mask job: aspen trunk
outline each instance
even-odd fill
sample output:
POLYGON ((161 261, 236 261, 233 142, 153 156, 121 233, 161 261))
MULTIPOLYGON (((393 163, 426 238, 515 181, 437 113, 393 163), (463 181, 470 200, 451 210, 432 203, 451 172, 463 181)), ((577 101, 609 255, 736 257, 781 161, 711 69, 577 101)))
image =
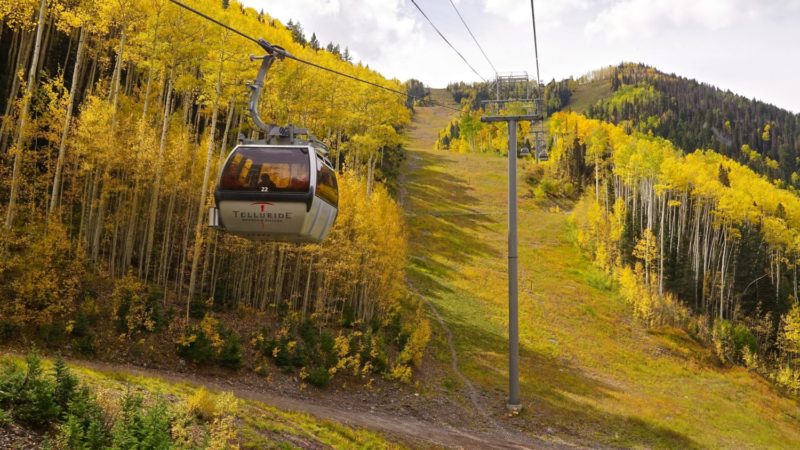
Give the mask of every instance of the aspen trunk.
POLYGON ((62 171, 63 169, 66 147, 66 143, 69 133, 75 98, 79 88, 79 79, 84 56, 86 33, 85 28, 82 28, 79 34, 79 38, 75 66, 73 70, 65 121, 61 137, 55 171, 49 209, 49 215, 54 214, 59 204, 62 171))
MULTIPOLYGON (((37 66, 39 68, 44 68, 44 65, 50 41, 54 20, 51 14, 49 19, 50 20, 46 20, 46 27, 43 36, 41 48, 41 51, 39 52, 37 66)), ((38 70, 36 76, 38 81, 38 70)))
POLYGON ((27 65, 28 58, 30 54, 30 47, 34 41, 33 34, 22 31, 15 34, 15 44, 11 53, 14 57, 15 65, 16 69, 12 77, 12 81, 2 122, 0 125, 0 148, 4 154, 8 144, 8 128, 11 122, 11 112, 20 88, 20 76, 16 76, 22 73, 27 65))
POLYGON ((168 82, 167 92, 165 101, 160 140, 158 157, 156 163, 156 175, 149 210, 147 226, 145 251, 145 262, 143 272, 146 280, 149 273, 154 242, 161 183, 163 168, 163 156, 166 145, 166 138, 169 126, 169 117, 171 110, 171 99, 173 84, 171 78, 168 82))
POLYGON ((121 73, 125 43, 126 45, 127 33, 123 29, 120 40, 120 45, 114 70, 112 77, 112 86, 110 94, 111 98, 113 115, 112 116, 112 128, 115 128, 116 122, 116 116, 118 101, 120 82, 121 84, 121 73))
POLYGON ((28 82, 25 88, 25 92, 19 118, 15 142, 15 151, 10 194, 5 225, 5 229, 11 229, 15 218, 16 210, 17 197, 19 193, 19 185, 23 154, 24 138, 24 130, 30 106, 30 100, 34 87, 37 69, 37 63, 40 51, 42 36, 45 24, 45 15, 47 4, 47 0, 41 0, 40 4, 36 37, 30 70, 28 76, 28 82))
POLYGON ((192 257, 192 265, 190 277, 187 301, 186 318, 188 324, 189 316, 189 304, 194 294, 196 283, 197 273, 202 249, 204 222, 204 218, 207 195, 214 145, 214 140, 222 86, 222 75, 224 58, 224 53, 220 51, 219 65, 209 134, 209 138, 203 182, 200 195, 200 201, 198 206, 195 233, 194 251, 192 257))

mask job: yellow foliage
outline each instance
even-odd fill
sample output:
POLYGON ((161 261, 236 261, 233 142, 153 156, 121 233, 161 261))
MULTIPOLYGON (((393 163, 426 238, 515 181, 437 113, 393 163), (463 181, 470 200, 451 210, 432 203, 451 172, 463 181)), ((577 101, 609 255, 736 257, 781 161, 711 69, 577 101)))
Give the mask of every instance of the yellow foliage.
POLYGON ((0 232, 0 248, 10 249, 10 255, 0 258, 0 285, 6 285, 8 297, 0 301, 0 317, 11 323, 19 325, 30 325, 49 324, 67 319, 78 308, 82 285, 86 277, 85 262, 83 252, 68 239, 65 228, 61 224, 53 223, 45 235, 21 236, 6 230, 0 232))
POLYGON ((796 393, 800 392, 800 371, 799 371, 788 366, 782 366, 774 373, 773 378, 777 384, 792 392, 796 393))
POLYGON ((187 398, 187 407, 189 412, 193 415, 203 420, 210 420, 217 415, 217 396, 202 386, 187 398))
POLYGON ((422 308, 418 308, 416 321, 409 322, 413 324, 413 330, 405 346, 398 357, 390 373, 390 377, 405 382, 409 382, 412 375, 412 367, 419 366, 424 355, 424 352, 430 339, 431 331, 430 321, 425 317, 422 308))
POLYGON ((216 414, 209 428, 209 443, 207 448, 210 450, 217 450, 238 449, 240 445, 236 441, 238 433, 235 421, 239 405, 238 399, 231 392, 224 392, 216 397, 215 406, 215 410, 216 414))
POLYGON ((780 341, 783 350, 796 355, 800 355, 800 307, 796 301, 795 303, 790 311, 786 313, 782 319, 782 331, 780 341))

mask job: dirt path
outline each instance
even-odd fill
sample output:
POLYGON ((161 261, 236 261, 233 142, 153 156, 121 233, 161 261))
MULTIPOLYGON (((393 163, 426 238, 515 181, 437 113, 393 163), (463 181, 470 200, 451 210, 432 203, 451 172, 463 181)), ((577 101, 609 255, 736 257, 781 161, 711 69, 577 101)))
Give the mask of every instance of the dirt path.
POLYGON ((85 367, 96 371, 156 378, 173 383, 184 383, 196 386, 202 386, 211 390, 232 392, 239 398, 260 402, 278 409, 306 413, 321 419, 337 422, 354 427, 370 429, 384 434, 391 440, 395 440, 411 446, 422 448, 440 447, 449 448, 487 448, 508 449, 555 448, 552 444, 545 442, 518 442, 514 440, 500 439, 494 433, 484 433, 463 429, 434 420, 426 420, 407 414, 379 411, 375 405, 362 404, 358 405, 345 399, 337 401, 328 394, 324 394, 316 398, 298 397, 253 384, 244 379, 215 377, 207 375, 193 375, 165 370, 144 368, 130 365, 78 360, 69 360, 70 365, 85 367))

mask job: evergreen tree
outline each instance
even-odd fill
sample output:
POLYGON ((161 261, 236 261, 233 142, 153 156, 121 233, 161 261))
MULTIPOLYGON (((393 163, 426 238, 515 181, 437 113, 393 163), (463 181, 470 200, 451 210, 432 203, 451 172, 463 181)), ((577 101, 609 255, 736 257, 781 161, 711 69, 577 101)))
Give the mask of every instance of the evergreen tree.
POLYGON ((316 51, 320 49, 320 43, 315 33, 312 33, 312 35, 309 41, 309 44, 312 49, 316 51))

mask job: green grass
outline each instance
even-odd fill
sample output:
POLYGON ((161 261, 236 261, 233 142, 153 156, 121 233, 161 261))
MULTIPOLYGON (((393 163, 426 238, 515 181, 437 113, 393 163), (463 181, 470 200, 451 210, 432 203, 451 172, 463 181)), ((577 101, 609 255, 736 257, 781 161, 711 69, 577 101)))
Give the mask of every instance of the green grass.
POLYGON ((606 79, 593 81, 585 84, 578 85, 572 95, 570 101, 564 109, 573 111, 579 113, 585 113, 589 107, 593 105, 603 98, 608 97, 612 94, 611 89, 611 81, 606 79))
MULTIPOLYGON (((239 441, 242 449, 282 449, 330 447, 340 449, 395 449, 403 447, 385 440, 380 434, 371 431, 349 427, 329 420, 322 420, 308 414, 281 410, 257 401, 239 399, 239 441)), ((70 364, 70 370, 78 376, 81 381, 106 398, 118 398, 130 390, 146 392, 166 396, 172 403, 177 397, 184 400, 196 392, 201 387, 193 384, 169 382, 158 378, 132 374, 121 371, 104 371, 92 369, 78 365, 70 364)), ((0 357, 0 363, 9 362, 20 365, 24 364, 23 358, 5 355, 0 357)), ((52 368, 52 361, 45 360, 43 365, 47 371, 52 368)))
MULTIPOLYGON (((570 240, 566 212, 552 212, 533 198, 520 199, 519 227, 520 231, 521 384, 525 411, 515 421, 520 428, 537 435, 549 426, 566 441, 643 448, 800 448, 800 425, 797 401, 778 395, 767 382, 741 368, 715 367, 711 353, 678 329, 648 330, 634 321, 612 282, 580 255, 570 240)), ((434 303, 452 330, 462 372, 492 397, 489 406, 501 411, 507 386, 506 203, 506 159, 498 156, 433 152, 434 133, 448 120, 445 111, 420 110, 409 147, 406 206, 411 237, 409 278, 419 292, 434 303), (436 214, 442 211, 460 211, 465 214, 436 214)), ((437 334, 433 353, 446 365, 448 356, 442 349, 441 334, 437 334)), ((520 186, 526 173, 521 169, 520 186)))

